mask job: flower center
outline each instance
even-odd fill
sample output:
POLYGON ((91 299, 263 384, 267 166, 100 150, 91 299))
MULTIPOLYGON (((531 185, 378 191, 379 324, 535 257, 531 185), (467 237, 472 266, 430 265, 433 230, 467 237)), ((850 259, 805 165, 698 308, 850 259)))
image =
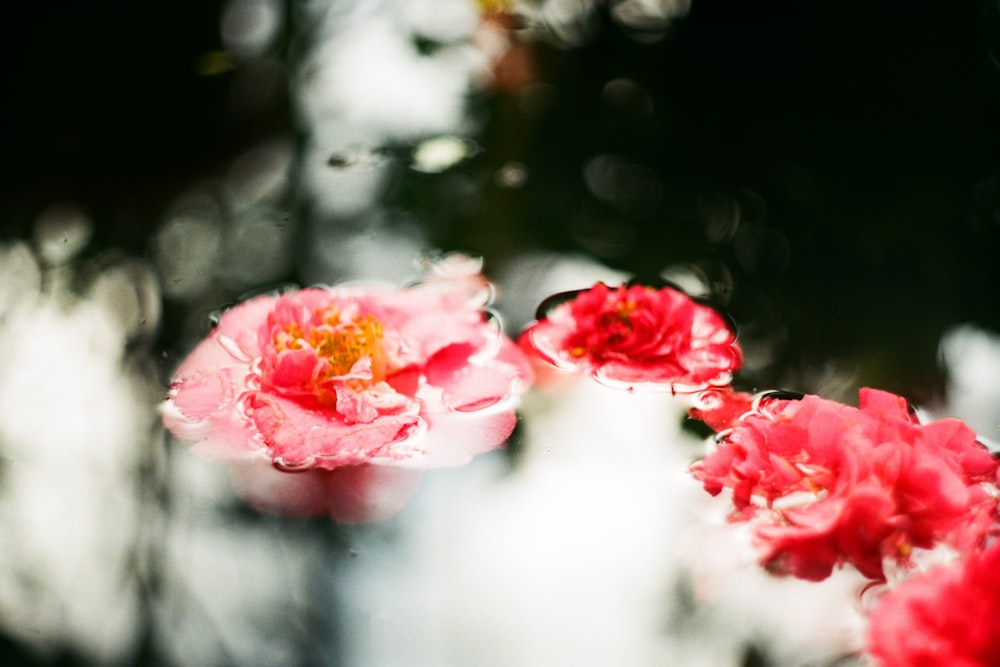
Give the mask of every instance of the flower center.
POLYGON ((366 357, 371 359, 372 384, 381 381, 385 377, 386 361, 382 343, 383 333, 382 324, 370 314, 362 317, 344 318, 341 312, 332 308, 317 310, 315 319, 318 323, 303 327, 298 321, 287 324, 274 335, 274 345, 277 352, 302 349, 307 347, 313 350, 318 357, 326 361, 327 366, 319 378, 320 382, 348 374, 357 362, 366 357))

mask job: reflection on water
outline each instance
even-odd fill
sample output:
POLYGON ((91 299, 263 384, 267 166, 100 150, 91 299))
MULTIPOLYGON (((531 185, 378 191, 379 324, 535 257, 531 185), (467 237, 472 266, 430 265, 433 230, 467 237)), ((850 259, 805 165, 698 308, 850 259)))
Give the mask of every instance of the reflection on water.
MULTIPOLYGON (((29 69, 24 98, 47 104, 36 120, 16 106, 11 152, 22 167, 2 205, 11 229, 0 250, 0 648, 19 664, 172 665, 647 665, 829 664, 858 647, 862 632, 855 605, 858 582, 844 573, 820 585, 768 578, 750 566, 746 536, 724 524, 720 509, 682 473, 703 442, 681 426, 683 407, 667 396, 577 386, 529 396, 508 452, 481 457, 472 467, 431 474, 414 504, 386 524, 356 528, 256 514, 235 498, 223 470, 163 436, 156 411, 172 369, 210 327, 210 314, 262 290, 361 279, 403 284, 421 274, 418 259, 436 250, 480 253, 496 286, 496 322, 516 335, 549 296, 603 282, 666 280, 729 310, 745 350, 744 389, 783 387, 849 401, 865 383, 906 394, 930 414, 962 416, 989 442, 999 442, 1000 312, 996 309, 999 169, 989 149, 997 140, 994 3, 984 16, 955 6, 894 17, 877 8, 858 16, 836 2, 786 13, 769 6, 667 1, 525 3, 517 17, 499 11, 516 3, 457 0, 360 0, 353 2, 231 0, 174 19, 175 32, 210 33, 195 53, 169 50, 157 81, 129 70, 132 53, 90 52, 79 66, 60 53, 47 70, 29 69), (81 70, 135 82, 80 97, 80 112, 67 125, 54 90, 78 91, 81 70), (156 87, 207 111, 188 117, 156 87), (103 105, 133 111, 101 121, 103 105)), ((108 18, 75 15, 31 17, 69 40, 108 18)))

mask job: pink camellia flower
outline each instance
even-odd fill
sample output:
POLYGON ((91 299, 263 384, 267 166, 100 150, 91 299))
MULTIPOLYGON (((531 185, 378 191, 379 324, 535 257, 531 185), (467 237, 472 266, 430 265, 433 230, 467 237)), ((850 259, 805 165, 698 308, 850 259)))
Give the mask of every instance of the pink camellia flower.
POLYGON ((227 310, 214 330, 178 368, 162 411, 167 428, 180 439, 194 441, 194 452, 229 462, 236 491, 264 511, 312 515, 326 513, 345 524, 380 520, 397 512, 417 489, 421 469, 465 464, 475 455, 501 446, 515 426, 514 402, 531 381, 531 371, 520 350, 483 315, 485 280, 462 272, 455 276, 436 272, 425 283, 403 289, 348 285, 257 297, 227 310))
POLYGON ((937 567, 906 580, 899 586, 882 597, 871 612, 869 630, 869 652, 881 667, 1000 667, 1000 541, 981 552, 973 554, 963 561, 937 567))
POLYGON ((588 372, 600 381, 615 385, 656 384, 668 386, 673 392, 688 393, 713 385, 725 385, 742 363, 742 355, 734 333, 724 318, 710 307, 699 304, 678 290, 668 287, 657 289, 638 285, 610 288, 601 282, 578 294, 572 300, 562 303, 527 328, 520 338, 521 345, 533 355, 560 369, 573 372, 588 372))
POLYGON ((995 481, 998 463, 976 439, 975 433, 959 420, 949 418, 923 425, 909 411, 904 399, 884 391, 861 389, 859 409, 810 395, 798 400, 762 398, 751 412, 743 415, 719 440, 715 450, 691 468, 694 475, 712 495, 730 487, 737 519, 753 519, 762 560, 771 570, 811 580, 825 579, 835 566, 848 563, 873 580, 884 580, 883 559, 889 558, 905 565, 911 550, 943 543, 961 551, 977 547, 996 512, 997 502, 985 486, 995 481))

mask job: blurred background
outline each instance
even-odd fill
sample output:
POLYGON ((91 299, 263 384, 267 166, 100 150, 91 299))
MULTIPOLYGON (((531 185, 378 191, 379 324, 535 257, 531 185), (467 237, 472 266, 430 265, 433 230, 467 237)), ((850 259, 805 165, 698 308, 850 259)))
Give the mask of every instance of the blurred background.
MULTIPOLYGON (((860 385, 902 393, 930 413, 962 416, 989 441, 1000 436, 1000 141, 1000 3, 988 0, 847 3, 726 0, 208 0, 153 3, 55 1, 8 6, 2 25, 2 195, 0 205, 0 650, 9 665, 339 664, 335 595, 309 595, 318 580, 335 592, 337 573, 317 575, 317 562, 355 559, 358 539, 305 522, 255 516, 229 497, 217 471, 196 466, 166 446, 155 411, 174 368, 226 305, 275 287, 365 278, 404 282, 419 274, 419 257, 455 249, 483 256, 508 333, 516 335, 548 294, 605 280, 669 281, 728 310, 738 328, 747 363, 735 382, 742 389, 788 388, 852 402, 860 385)), ((764 652, 747 649, 744 664, 769 664, 764 652)), ((364 544, 392 538, 376 530, 364 544)))

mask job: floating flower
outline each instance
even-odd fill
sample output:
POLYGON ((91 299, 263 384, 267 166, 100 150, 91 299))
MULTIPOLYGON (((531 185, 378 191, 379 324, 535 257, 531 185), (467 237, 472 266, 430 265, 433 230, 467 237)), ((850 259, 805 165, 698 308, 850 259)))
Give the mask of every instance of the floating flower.
POLYGON ((693 474, 712 495, 730 487, 738 519, 754 518, 763 562, 775 571, 817 581, 828 577, 834 567, 847 562, 871 579, 884 580, 883 558, 905 564, 913 548, 929 549, 941 541, 961 551, 977 546, 996 512, 996 501, 984 485, 995 480, 998 463, 965 424, 953 418, 922 425, 910 412, 904 399, 886 392, 862 388, 859 409, 810 395, 798 400, 762 398, 753 411, 744 415, 720 439, 714 451, 693 466, 693 474))
POLYGON ((729 382, 732 374, 742 364, 742 355, 734 333, 724 318, 712 308, 698 303, 676 289, 621 285, 613 290, 601 282, 579 293, 571 300, 560 304, 526 329, 520 340, 523 347, 537 357, 563 370, 590 373, 598 380, 615 385, 656 384, 668 386, 675 392, 685 393, 729 382))
POLYGON ((514 401, 530 381, 530 371, 519 349, 483 316, 484 280, 454 269, 453 261, 447 272, 432 272, 426 283, 403 289, 369 286, 317 288, 255 298, 227 310, 210 336, 198 345, 177 371, 163 410, 165 425, 180 439, 194 441, 195 452, 229 462, 237 492, 260 509, 282 513, 315 514, 327 512, 340 521, 353 523, 381 519, 398 511, 416 489, 421 469, 465 464, 473 455, 500 447, 515 426, 514 401))
POLYGON ((935 568, 906 580, 898 587, 884 595, 871 612, 869 631, 869 651, 880 667, 997 667, 1000 663, 1000 568, 1000 541, 981 552, 973 554, 966 560, 935 568))

